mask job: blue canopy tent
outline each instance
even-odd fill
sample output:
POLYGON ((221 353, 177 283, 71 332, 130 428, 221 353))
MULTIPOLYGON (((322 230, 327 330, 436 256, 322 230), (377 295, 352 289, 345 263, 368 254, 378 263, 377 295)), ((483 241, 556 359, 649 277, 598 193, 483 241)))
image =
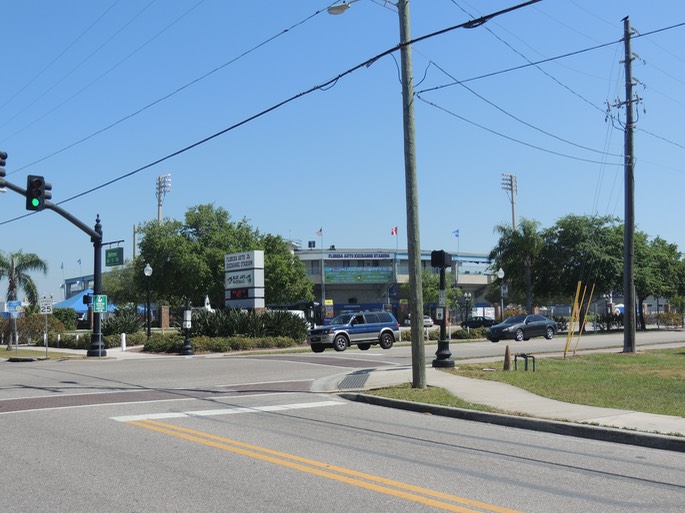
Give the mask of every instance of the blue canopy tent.
MULTIPOLYGON (((72 308, 79 314, 87 313, 88 309, 88 305, 83 303, 84 296, 93 294, 93 289, 88 288, 67 299, 53 305, 53 308, 72 308)), ((107 312, 114 312, 116 306, 108 302, 107 312)))

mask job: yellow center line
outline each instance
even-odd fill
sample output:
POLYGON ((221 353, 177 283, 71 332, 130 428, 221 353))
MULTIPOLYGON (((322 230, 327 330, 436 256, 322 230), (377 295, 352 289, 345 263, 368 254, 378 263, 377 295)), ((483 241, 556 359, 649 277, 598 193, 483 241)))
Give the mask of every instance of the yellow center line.
POLYGON ((440 501, 435 499, 444 500, 497 513, 522 513, 515 510, 425 488, 349 469, 328 464, 207 433, 147 419, 142 421, 130 421, 129 424, 190 441, 279 465, 381 493, 398 497, 437 508, 458 513, 473 513, 474 509, 470 509, 440 501), (417 492, 428 497, 416 495, 417 492))

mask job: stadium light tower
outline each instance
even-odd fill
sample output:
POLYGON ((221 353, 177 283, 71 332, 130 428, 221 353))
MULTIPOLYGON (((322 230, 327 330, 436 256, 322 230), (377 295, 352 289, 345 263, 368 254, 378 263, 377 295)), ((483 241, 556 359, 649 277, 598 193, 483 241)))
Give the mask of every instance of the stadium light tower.
POLYGON ((171 191, 171 174, 165 174, 157 177, 156 191, 156 195, 158 208, 158 225, 161 225, 162 219, 162 206, 164 198, 167 193, 171 191))

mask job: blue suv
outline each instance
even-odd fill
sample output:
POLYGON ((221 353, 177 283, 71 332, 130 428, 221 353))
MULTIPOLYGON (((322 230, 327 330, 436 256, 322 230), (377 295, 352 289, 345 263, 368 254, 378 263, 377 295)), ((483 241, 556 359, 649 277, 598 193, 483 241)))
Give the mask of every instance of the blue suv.
POLYGON ((326 326, 309 330, 307 338, 313 352, 319 353, 324 351, 326 347, 331 347, 338 351, 343 351, 351 345, 357 345, 360 350, 367 350, 373 345, 377 344, 384 349, 390 349, 396 340, 400 339, 399 323, 390 312, 378 311, 376 312, 359 312, 342 314, 336 317, 326 326))

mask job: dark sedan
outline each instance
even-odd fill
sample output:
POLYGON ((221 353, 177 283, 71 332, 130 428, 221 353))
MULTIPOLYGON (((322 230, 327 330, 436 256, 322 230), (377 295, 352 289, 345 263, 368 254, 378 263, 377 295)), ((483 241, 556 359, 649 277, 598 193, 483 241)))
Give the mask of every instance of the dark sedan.
POLYGON ((491 326, 486 333, 486 338, 492 342, 497 342, 502 339, 513 339, 517 341, 527 340, 533 337, 543 336, 547 339, 552 339, 557 331, 557 327, 556 322, 546 317, 539 315, 527 315, 516 315, 508 318, 502 323, 491 326))
POLYGON ((461 323, 461 328, 471 328, 490 327, 496 323, 495 319, 490 317, 480 316, 474 316, 461 323))

